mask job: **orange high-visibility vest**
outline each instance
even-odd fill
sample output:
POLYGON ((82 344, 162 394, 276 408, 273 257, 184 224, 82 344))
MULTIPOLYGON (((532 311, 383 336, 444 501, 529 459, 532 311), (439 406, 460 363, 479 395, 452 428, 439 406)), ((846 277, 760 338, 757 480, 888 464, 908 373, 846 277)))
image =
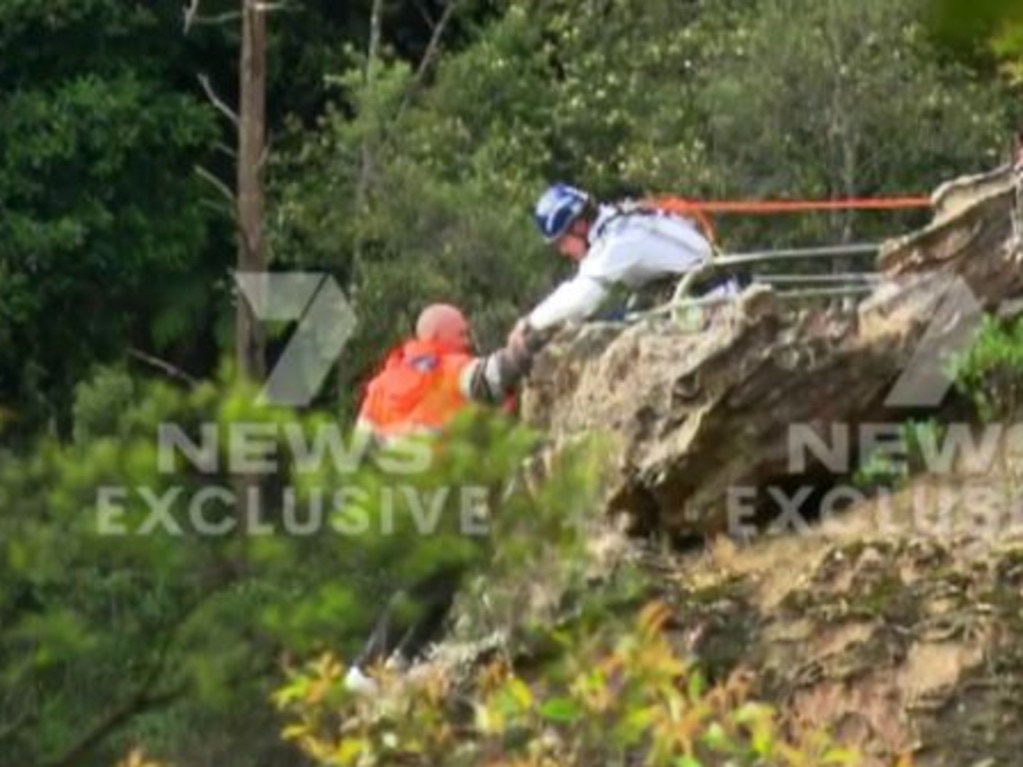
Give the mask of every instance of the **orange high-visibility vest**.
POLYGON ((467 365, 474 361, 474 357, 464 352, 453 352, 435 343, 410 340, 388 356, 382 371, 369 382, 359 416, 360 421, 368 426, 379 436, 386 436, 439 431, 470 402, 461 392, 460 378, 467 365))

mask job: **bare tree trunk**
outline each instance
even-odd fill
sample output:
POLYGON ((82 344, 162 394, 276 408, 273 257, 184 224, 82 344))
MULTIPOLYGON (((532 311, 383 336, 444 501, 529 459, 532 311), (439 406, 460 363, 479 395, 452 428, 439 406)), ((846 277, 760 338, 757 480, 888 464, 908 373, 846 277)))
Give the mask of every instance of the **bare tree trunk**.
MULTIPOLYGON (((368 132, 363 138, 360 153, 360 167, 356 185, 355 198, 355 212, 358 217, 364 213, 368 200, 369 189, 373 171, 373 138, 368 132)), ((363 74, 363 88, 366 93, 372 88, 375 78, 375 65, 379 55, 382 20, 381 21, 383 0, 373 0, 366 64, 363 74)), ((363 244, 362 237, 357 235, 355 240, 352 267, 353 287, 363 255, 363 244)))
MULTIPOLYGON (((240 70, 239 142, 237 175, 237 212, 239 236, 237 262, 238 272, 262 272, 266 270, 261 225, 263 198, 261 181, 265 138, 265 91, 266 27, 265 15, 257 0, 243 0, 242 42, 240 70)), ((237 305, 236 328, 236 357, 240 376, 247 381, 262 382, 265 376, 265 336, 246 300, 238 300, 237 305)))
MULTIPOLYGON (((373 137, 368 131, 363 138, 360 151, 360 166, 356 183, 354 203, 354 215, 361 217, 366 210, 373 171, 373 137)), ((375 65, 378 58, 381 39, 383 0, 373 0, 366 63, 363 73, 363 89, 366 94, 374 83, 375 65)), ((354 240, 348 292, 350 301, 358 310, 358 282, 361 265, 364 258, 364 242, 357 225, 354 240)), ((338 396, 341 400, 347 396, 344 377, 346 360, 342 357, 337 362, 337 376, 338 396)))
MULTIPOLYGON (((427 22, 433 26, 430 40, 416 71, 392 119, 381 126, 378 133, 367 132, 363 138, 360 150, 359 171, 356 180, 354 200, 354 215, 359 216, 365 215, 369 202, 369 193, 373 179, 376 149, 389 143, 396 136, 396 127, 418 91, 422 87, 431 66, 438 56, 443 36, 462 0, 449 0, 439 20, 434 24, 421 7, 427 22)), ((375 66, 379 59, 382 31, 383 0, 374 0, 371 8, 370 27, 365 68, 363 72, 363 87, 366 94, 375 82, 375 66)), ((358 310, 359 276, 365 253, 365 244, 358 230, 354 240, 349 282, 347 286, 349 299, 358 310)), ((338 397, 342 400, 349 395, 344 386, 344 361, 339 360, 337 372, 338 378, 338 397)))
MULTIPOLYGON (((242 0, 242 42, 239 72, 240 82, 240 99, 238 117, 237 207, 238 244, 237 267, 239 273, 266 271, 262 232, 262 172, 265 144, 265 93, 266 25, 265 13, 258 0, 242 0)), ((249 303, 239 296, 236 318, 236 353, 239 377, 243 380, 260 385, 265 379, 265 334, 249 303)), ((263 485, 261 477, 255 474, 241 474, 236 478, 235 487, 239 517, 239 532, 243 536, 240 567, 244 567, 247 548, 245 537, 260 509, 259 497, 263 485)))
MULTIPOLYGON (((844 194, 847 199, 856 197, 858 191, 857 180, 857 152, 856 139, 853 134, 853 130, 847 119, 843 124, 842 136, 843 184, 844 194)), ((853 225, 856 214, 855 210, 848 210, 844 212, 842 224, 841 239, 841 244, 847 244, 853 241, 853 225)))
MULTIPOLYGON (((855 117, 850 111, 850 101, 847 97, 847 83, 841 72, 848 53, 839 29, 840 25, 833 15, 837 12, 836 5, 828 5, 829 11, 827 29, 832 58, 834 77, 831 98, 831 121, 829 137, 834 165, 831 172, 832 199, 841 198, 849 199, 856 196, 857 180, 857 158, 855 130, 855 117)), ((831 215, 830 226, 832 237, 837 238, 839 244, 847 244, 852 241, 855 212, 851 210, 836 210, 831 215)), ((835 259, 832 263, 832 271, 837 273, 855 271, 856 258, 835 259)))

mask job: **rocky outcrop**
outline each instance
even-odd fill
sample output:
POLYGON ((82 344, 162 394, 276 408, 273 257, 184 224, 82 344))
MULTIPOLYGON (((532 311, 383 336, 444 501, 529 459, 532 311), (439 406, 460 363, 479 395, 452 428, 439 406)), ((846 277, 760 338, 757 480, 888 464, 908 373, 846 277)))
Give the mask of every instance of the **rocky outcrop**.
POLYGON ((796 429, 826 437, 831 424, 841 424, 853 434, 861 424, 898 419, 890 405, 930 406, 940 383, 940 367, 921 361, 926 349, 962 348, 981 311, 995 309, 1023 291, 1014 177, 1006 170, 945 185, 935 195, 935 218, 927 228, 885 244, 877 260, 884 278, 855 311, 795 307, 761 284, 751 287, 735 305, 713 309, 702 332, 666 318, 654 317, 631 325, 593 324, 563 330, 538 359, 523 398, 524 420, 548 433, 553 444, 592 432, 611 434, 616 444, 616 470, 607 499, 608 511, 628 513, 642 525, 679 533, 712 533, 726 529, 738 503, 762 505, 764 486, 798 480, 797 472, 814 472, 815 465, 794 466, 791 442, 796 429))
POLYGON ((1016 765, 1023 741, 1012 723, 1018 718, 1023 662, 1019 639, 1023 630, 1023 539, 1004 536, 995 543, 970 536, 920 536, 911 529, 879 535, 866 508, 853 515, 862 522, 836 534, 816 530, 812 535, 775 537, 738 550, 723 538, 706 556, 674 562, 675 635, 701 637, 695 649, 709 673, 719 678, 738 672, 746 676, 755 694, 776 706, 790 722, 824 729, 862 755, 864 767, 892 766, 900 755, 912 755, 915 767, 985 764, 990 767, 1016 765))
MULTIPOLYGON (((857 767, 890 767, 911 756, 914 767, 1014 767, 1023 741, 1017 726, 1023 675, 1023 505, 1016 510, 1015 525, 985 536, 968 523, 977 508, 960 504, 953 513, 959 518, 946 529, 923 530, 920 496, 944 489, 925 476, 901 490, 888 501, 865 504, 799 535, 784 529, 738 545, 723 535, 699 552, 673 553, 638 542, 620 540, 604 577, 591 580, 588 593, 614 595, 616 572, 630 578, 641 572, 647 586, 613 609, 617 617, 654 599, 670 608, 670 617, 663 627, 681 657, 693 657, 712 684, 739 679, 751 698, 771 704, 785 724, 797 731, 820 730, 858 755, 857 767)), ((431 666, 471 687, 477 666, 514 648, 518 674, 542 688, 543 649, 530 645, 529 638, 506 631, 468 642, 449 642, 437 649, 431 666)), ((569 608, 558 623, 575 620, 569 608)))
MULTIPOLYGON (((821 728, 861 755, 863 767, 887 767, 910 755, 914 767, 1009 767, 1019 762, 1023 739, 1018 727, 1023 670, 1023 518, 1021 455, 1002 454, 996 466, 963 467, 945 476, 922 474, 906 485, 799 526, 802 520, 776 518, 744 539, 735 535, 728 512, 737 487, 762 496, 766 489, 804 482, 826 486, 837 477, 828 465, 792 467, 789 441, 794 423, 823 436, 836 422, 848 428, 902 417, 906 405, 940 398, 942 381, 933 365, 919 365, 921 350, 960 345, 983 309, 1019 314, 1014 298, 1023 291, 1013 178, 1004 171, 948 184, 936 193, 932 225, 884 245, 877 262, 886 279, 853 311, 793 308, 763 286, 747 291, 731 312, 719 312, 702 333, 659 318, 626 327, 601 323, 563 331, 537 361, 523 403, 526 420, 550 434, 552 457, 561 444, 595 432, 611 435, 613 464, 603 511, 620 512, 646 526, 701 535, 707 544, 685 554, 619 535, 588 539, 602 565, 584 586, 588 596, 612 595, 617 573, 647 584, 628 604, 614 604, 616 617, 651 598, 671 607, 666 629, 682 654, 696 659, 713 682, 739 676, 755 698, 767 701, 796 729, 821 728)), ((517 589, 546 592, 544 615, 517 608, 506 630, 493 632, 485 640, 444 643, 433 661, 470 685, 470 667, 514 647, 517 669, 529 680, 535 649, 515 633, 513 623, 572 621, 572 594, 559 592, 546 568, 536 568, 517 589)), ((493 629, 462 606, 461 616, 468 638, 493 629)))

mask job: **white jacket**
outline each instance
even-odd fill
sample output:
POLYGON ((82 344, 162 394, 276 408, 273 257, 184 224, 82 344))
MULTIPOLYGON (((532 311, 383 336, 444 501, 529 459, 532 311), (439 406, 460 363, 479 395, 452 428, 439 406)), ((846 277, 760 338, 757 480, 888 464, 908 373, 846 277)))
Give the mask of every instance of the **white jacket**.
POLYGON ((601 205, 590 233, 590 246, 575 277, 563 283, 530 313, 527 320, 532 327, 542 330, 563 321, 583 321, 595 312, 613 285, 619 283, 631 289, 636 289, 654 280, 673 275, 680 276, 706 263, 712 255, 711 246, 691 220, 679 216, 657 213, 631 212, 622 213, 616 206, 601 205))

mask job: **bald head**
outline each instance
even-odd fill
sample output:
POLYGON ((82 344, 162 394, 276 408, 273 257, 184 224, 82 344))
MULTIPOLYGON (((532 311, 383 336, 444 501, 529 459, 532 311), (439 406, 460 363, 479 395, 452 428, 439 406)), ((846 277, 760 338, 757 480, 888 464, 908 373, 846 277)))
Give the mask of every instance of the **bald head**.
POLYGON ((424 309, 419 316, 416 327, 416 335, 419 340, 438 343, 455 351, 467 352, 470 348, 469 329, 468 323, 461 311, 452 305, 446 304, 433 304, 424 309))

